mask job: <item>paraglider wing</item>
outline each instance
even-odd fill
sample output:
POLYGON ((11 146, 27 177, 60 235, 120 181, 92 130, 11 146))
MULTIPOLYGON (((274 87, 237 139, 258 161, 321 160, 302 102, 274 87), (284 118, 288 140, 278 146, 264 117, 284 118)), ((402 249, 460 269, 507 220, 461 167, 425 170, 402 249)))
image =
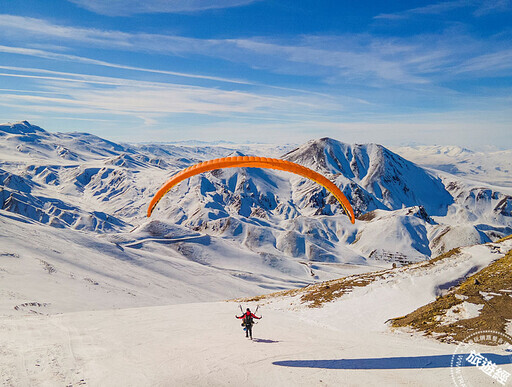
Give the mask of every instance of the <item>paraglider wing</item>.
POLYGON ((177 173, 168 180, 157 192, 151 201, 146 215, 150 217, 154 209, 163 196, 174 186, 184 180, 201 173, 218 169, 234 167, 248 167, 265 168, 286 171, 299 175, 314 181, 327 189, 339 201, 352 223, 356 222, 353 210, 348 200, 338 187, 328 179, 322 175, 308 168, 286 160, 271 158, 247 156, 236 156, 216 159, 196 164, 177 173))

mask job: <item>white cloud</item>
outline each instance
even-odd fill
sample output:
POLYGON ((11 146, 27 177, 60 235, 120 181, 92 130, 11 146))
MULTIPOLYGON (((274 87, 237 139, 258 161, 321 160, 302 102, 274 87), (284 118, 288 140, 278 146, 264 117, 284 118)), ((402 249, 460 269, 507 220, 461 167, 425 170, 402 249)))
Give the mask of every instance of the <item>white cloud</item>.
POLYGON ((474 12, 474 16, 483 16, 491 13, 502 12, 510 11, 512 0, 483 0, 480 5, 474 12))
POLYGON ((385 19, 392 20, 405 19, 417 15, 438 15, 463 8, 467 8, 474 9, 473 15, 479 17, 488 14, 498 12, 505 12, 511 10, 511 0, 456 0, 452 1, 446 1, 415 8, 409 9, 399 12, 383 14, 380 14, 374 17, 374 19, 385 19))
POLYGON ((3 29, 3 34, 8 37, 15 36, 24 38, 31 37, 31 41, 35 43, 48 39, 56 39, 61 43, 68 41, 98 47, 130 51, 152 51, 173 53, 177 54, 205 48, 210 44, 208 40, 202 40, 170 35, 148 34, 141 33, 134 34, 113 30, 104 30, 60 25, 54 24, 42 19, 12 15, 0 14, 0 25, 3 29))
POLYGON ((454 71, 456 73, 475 73, 480 76, 498 76, 502 71, 506 71, 510 72, 512 69, 512 49, 505 49, 495 52, 481 55, 471 58, 464 62, 460 63, 454 71))
MULTIPOLYGON (((361 38, 349 36, 327 37, 304 37, 294 42, 276 42, 253 39, 200 39, 169 35, 137 33, 131 34, 118 31, 111 31, 54 25, 44 20, 7 15, 0 15, 0 27, 9 30, 11 34, 17 33, 25 37, 30 36, 34 42, 45 38, 85 45, 119 50, 177 55, 199 55, 218 58, 237 63, 244 63, 252 67, 277 72, 329 78, 372 79, 386 82, 409 83, 426 83, 425 79, 407 69, 402 61, 404 56, 415 52, 402 52, 402 55, 392 55, 379 50, 374 38, 370 37, 361 38)), ((52 57, 101 64, 100 61, 86 60, 64 54, 48 53, 52 57)), ((390 47, 398 47, 392 40, 385 42, 390 47)), ((31 55, 42 55, 43 51, 32 50, 31 55)), ((122 69, 130 66, 117 66, 122 69)), ((6 50, 5 46, 0 49, 6 50)))
POLYGON ((430 4, 426 6, 410 9, 399 12, 387 14, 380 14, 374 17, 376 19, 398 19, 405 18, 409 17, 413 15, 433 15, 440 14, 457 9, 470 6, 474 4, 474 1, 470 0, 456 0, 454 1, 442 2, 434 4, 430 4))
POLYGON ((16 31, 21 31, 26 34, 36 37, 52 37, 67 40, 81 41, 85 43, 96 44, 100 44, 109 40, 115 41, 117 45, 122 46, 129 47, 131 43, 129 39, 131 35, 124 32, 64 26, 51 23, 41 19, 4 14, 0 14, 0 25, 5 28, 3 34, 7 37, 16 33, 16 31))
POLYGON ((146 0, 142 1, 138 0, 68 0, 72 3, 96 13, 111 16, 128 16, 136 14, 163 13, 173 13, 196 12, 208 10, 235 7, 246 5, 259 0, 164 0, 146 0))
MULTIPOLYGON (((371 41, 362 45, 345 37, 339 37, 340 46, 335 48, 323 48, 324 44, 318 36, 314 45, 290 45, 260 42, 252 40, 236 40, 237 46, 252 53, 259 54, 263 57, 274 59, 272 65, 284 72, 293 72, 292 64, 298 63, 311 66, 301 70, 304 75, 309 71, 309 75, 327 75, 331 78, 342 78, 349 81, 369 79, 402 84, 409 83, 428 83, 427 80, 408 71, 401 57, 384 55, 378 50, 371 47, 371 41), (276 63, 276 59, 280 59, 282 63, 276 63)), ((263 61, 259 66, 266 66, 263 61)))
MULTIPOLYGON (((304 36, 286 40, 253 39, 202 39, 171 35, 136 33, 55 25, 44 20, 8 15, 0 15, 0 27, 10 35, 30 40, 30 44, 48 44, 69 42, 70 47, 78 45, 116 50, 181 56, 185 57, 195 55, 216 58, 235 63, 242 63, 254 69, 301 76, 318 77, 327 82, 361 84, 384 88, 391 84, 410 85, 426 84, 430 82, 427 73, 448 71, 456 62, 480 55, 485 43, 478 44, 470 37, 458 31, 451 30, 437 35, 422 35, 405 38, 379 37, 370 35, 304 36)), ((114 64, 78 56, 41 50, 0 46, 0 51, 107 66, 122 69, 144 71, 207 80, 235 83, 256 86, 255 82, 201 75, 187 74, 163 70, 153 70, 114 64)))
POLYGON ((95 65, 119 69, 129 70, 175 76, 180 77, 206 80, 238 84, 251 85, 258 85, 255 83, 237 79, 233 79, 195 74, 170 71, 164 70, 144 68, 140 67, 124 65, 73 55, 57 53, 43 50, 21 47, 4 46, 0 44, 0 52, 37 57, 56 60, 95 65))
MULTIPOLYGON (((181 78, 185 78, 231 84, 278 90, 309 95, 331 99, 334 97, 330 94, 290 87, 284 87, 239 79, 234 79, 196 74, 177 72, 165 70, 144 68, 140 67, 123 65, 84 57, 73 55, 57 53, 41 50, 29 48, 6 46, 0 45, 0 53, 5 53, 21 55, 64 61, 94 65, 138 72, 144 72, 157 74, 168 75, 181 78)), ((359 98, 355 98, 343 97, 343 99, 349 99, 355 102, 368 104, 369 102, 359 98)), ((36 69, 41 74, 44 70, 36 69)), ((46 71, 48 74, 57 72, 46 71)), ((4 66, 0 66, 0 68, 7 68, 4 66)), ((61 72, 60 75, 66 74, 61 72)), ((340 99, 340 96, 335 97, 340 99)))
POLYGON ((319 96, 277 95, 245 92, 161 82, 153 82, 111 77, 7 66, 0 66, 6 72, 0 73, 0 77, 15 77, 33 82, 32 87, 36 92, 5 92, 0 95, 0 100, 4 105, 25 103, 27 108, 40 111, 45 108, 49 111, 70 113, 73 109, 83 113, 112 114, 150 118, 156 116, 167 116, 177 114, 192 114, 233 117, 251 117, 255 119, 264 119, 275 120, 277 116, 292 120, 296 117, 314 117, 329 111, 341 111, 343 107, 340 103, 319 96))

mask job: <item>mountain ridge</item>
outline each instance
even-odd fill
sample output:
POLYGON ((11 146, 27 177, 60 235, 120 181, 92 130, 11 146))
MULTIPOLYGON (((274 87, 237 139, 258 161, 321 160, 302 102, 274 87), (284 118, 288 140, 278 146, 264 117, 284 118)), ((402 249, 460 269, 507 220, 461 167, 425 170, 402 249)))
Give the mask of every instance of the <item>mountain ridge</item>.
MULTIPOLYGON (((324 174, 339 186, 352 203, 358 217, 356 224, 351 225, 335 198, 318 184, 285 172, 250 168, 233 168, 209 172, 184 181, 165 196, 149 220, 144 216, 151 196, 174 173, 197 162, 237 154, 251 154, 251 148, 238 149, 221 146, 180 146, 165 144, 118 144, 84 133, 50 133, 25 121, 7 128, 21 127, 24 134, 14 135, 10 133, 0 136, 0 148, 6 156, 0 163, 0 211, 20 214, 29 220, 56 227, 76 229, 101 237, 105 234, 114 241, 119 234, 128 246, 138 246, 148 253, 157 244, 167 244, 174 239, 169 235, 148 239, 137 232, 156 222, 173 226, 172 230, 188 230, 203 236, 171 243, 180 248, 174 251, 187 260, 194 260, 194 253, 205 266, 212 265, 212 253, 224 249, 226 256, 236 256, 240 248, 258 260, 259 270, 270 269, 274 276, 299 276, 302 282, 335 277, 355 264, 362 267, 398 265, 424 260, 460 245, 493 241, 512 232, 512 196, 493 188, 479 187, 451 175, 426 170, 378 144, 347 144, 328 138, 312 140, 284 154, 283 158, 304 165, 324 174), (65 158, 58 152, 66 149, 65 158)), ((223 261, 215 266, 229 271, 233 269, 233 263, 223 261)), ((256 146, 257 155, 267 156, 256 146)))

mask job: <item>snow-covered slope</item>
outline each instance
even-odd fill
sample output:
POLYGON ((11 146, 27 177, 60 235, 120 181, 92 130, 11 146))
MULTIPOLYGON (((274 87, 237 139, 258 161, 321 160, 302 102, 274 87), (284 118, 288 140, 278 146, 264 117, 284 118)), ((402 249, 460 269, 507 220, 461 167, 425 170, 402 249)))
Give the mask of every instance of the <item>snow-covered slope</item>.
POLYGON ((326 329, 311 321, 305 321, 295 313, 267 308, 259 309, 264 318, 254 327, 254 341, 247 340, 234 313, 240 313, 237 304, 223 302, 187 304, 156 307, 69 313, 51 316, 27 316, 0 320, 2 346, 0 372, 7 386, 33 385, 150 386, 206 386, 241 385, 260 386, 413 385, 418 386, 451 385, 449 363, 453 347, 419 338, 392 335, 388 336, 364 333, 364 340, 341 330, 326 329), (436 367, 428 366, 434 362, 436 367))
MULTIPOLYGON (((257 314, 263 317, 253 329, 254 340, 248 341, 234 315, 239 312, 238 302, 197 303, 167 306, 67 313, 47 316, 33 316, 0 317, 0 339, 2 343, 0 371, 6 385, 113 385, 136 386, 173 385, 252 385, 256 386, 367 385, 412 385, 417 386, 452 385, 451 362, 457 347, 453 344, 441 343, 407 331, 390 331, 387 320, 405 314, 444 293, 451 284, 503 257, 504 252, 512 248, 512 241, 490 246, 474 246, 462 249, 458 253, 435 262, 424 262, 407 267, 367 274, 316 285, 290 295, 271 296, 258 301, 243 301, 243 305, 255 310, 256 302, 261 306, 257 314), (320 308, 310 308, 301 298, 309 293, 319 297, 328 293, 336 295, 320 308)), ((466 371, 467 378, 476 385, 490 385, 493 380, 478 367, 466 371)), ((491 359, 507 372, 512 368, 506 352, 491 359)), ((45 306, 27 305, 19 307, 25 312, 45 306)), ((458 320, 468 316, 459 313, 458 320)))
POLYGON ((304 285, 309 273, 303 265, 290 263, 287 267, 271 268, 256 254, 244 251, 240 247, 219 241, 210 241, 207 236, 170 226, 151 223, 137 232, 124 234, 120 233, 99 235, 87 232, 80 232, 46 226, 21 216, 1 210, 0 215, 0 315, 16 315, 21 313, 50 314, 72 311, 89 310, 220 300, 231 298, 244 294, 254 294, 287 287, 304 285))
MULTIPOLYGON (((286 291, 246 300, 298 312, 305 319, 315 321, 325 327, 336 330, 340 327, 355 334, 362 330, 366 332, 378 331, 384 332, 389 330, 388 320, 402 316, 449 293, 451 289, 495 262, 505 257, 512 249, 512 238, 501 242, 470 246, 454 250, 449 253, 434 260, 421 262, 402 267, 351 276, 314 285, 305 288, 286 291)), ((511 289, 503 289, 508 293, 511 289)), ((492 274, 499 275, 499 271, 492 274)), ((460 319, 466 318, 461 315, 460 319)))
POLYGON ((429 234, 438 226, 428 215, 423 207, 412 207, 393 211, 376 210, 362 216, 362 219, 367 219, 366 227, 361 227, 352 245, 360 251, 365 256, 391 263, 404 264, 426 260, 433 254, 430 248, 429 234))

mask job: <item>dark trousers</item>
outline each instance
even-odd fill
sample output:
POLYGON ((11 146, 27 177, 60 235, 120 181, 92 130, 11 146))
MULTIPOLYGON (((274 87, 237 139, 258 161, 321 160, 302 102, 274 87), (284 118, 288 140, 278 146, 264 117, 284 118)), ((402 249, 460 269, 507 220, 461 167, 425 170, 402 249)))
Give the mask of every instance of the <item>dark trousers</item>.
POLYGON ((246 337, 247 337, 251 336, 250 337, 252 340, 252 325, 247 325, 245 326, 246 330, 246 337))

